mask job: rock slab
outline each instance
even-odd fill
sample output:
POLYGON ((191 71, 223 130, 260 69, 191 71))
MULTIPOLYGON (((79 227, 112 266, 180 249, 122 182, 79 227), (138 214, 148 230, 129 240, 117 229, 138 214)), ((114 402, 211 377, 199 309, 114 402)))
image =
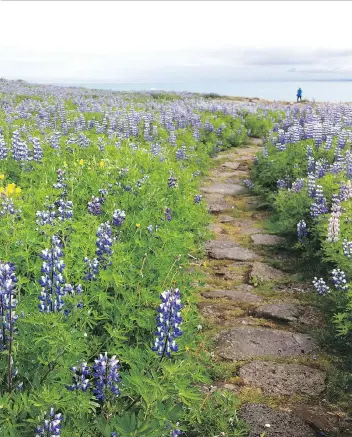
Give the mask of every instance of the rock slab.
POLYGON ((279 364, 272 362, 254 361, 241 367, 239 374, 246 384, 261 388, 265 394, 274 395, 283 395, 306 394, 312 396, 316 396, 325 390, 325 372, 304 365, 288 364, 279 364))
POLYGON ((276 411, 265 405, 259 404, 245 404, 239 411, 239 415, 250 425, 251 429, 248 437, 260 437, 265 431, 265 437, 315 437, 316 435, 314 431, 302 420, 291 413, 287 412, 276 411))
POLYGON ((230 241, 216 240, 209 240, 206 245, 206 249, 210 258, 219 259, 223 259, 239 261, 249 261, 253 260, 258 259, 258 255, 252 251, 237 244, 230 241))
POLYGON ((250 277, 254 280, 258 280, 263 282, 266 281, 273 281, 278 280, 284 277, 284 273, 266 264, 258 262, 254 262, 252 266, 252 269, 250 273, 250 277))
POLYGON ((281 244, 284 242, 284 239, 279 237, 275 235, 265 234, 255 234, 250 236, 252 240, 255 245, 260 245, 271 246, 281 244))
POLYGON ((257 308, 254 311, 254 316, 281 321, 288 323, 299 323, 305 325, 315 325, 317 326, 322 323, 321 316, 316 309, 310 306, 301 305, 292 303, 274 303, 270 304, 267 304, 257 308))
POLYGON ((260 357, 281 357, 298 356, 309 353, 316 349, 316 344, 309 335, 278 330, 253 327, 253 326, 235 327, 221 332, 215 337, 216 345, 216 352, 223 359, 235 361, 260 357))
POLYGON ((241 285, 243 286, 236 287, 232 290, 218 290, 203 292, 200 294, 204 297, 208 299, 212 299, 221 298, 228 299, 235 302, 250 303, 256 303, 262 301, 262 297, 250 292, 253 287, 247 285, 241 285))
POLYGON ((244 192, 244 187, 238 184, 228 184, 216 183, 207 187, 202 187, 201 190, 205 193, 212 194, 233 195, 233 196, 241 193, 244 192))

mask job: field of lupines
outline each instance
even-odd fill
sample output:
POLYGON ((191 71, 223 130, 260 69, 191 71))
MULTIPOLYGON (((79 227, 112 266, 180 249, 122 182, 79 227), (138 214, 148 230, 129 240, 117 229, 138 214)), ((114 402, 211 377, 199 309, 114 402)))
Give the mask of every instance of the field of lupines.
MULTIPOLYGON (((194 276, 186 268, 192 257, 201 253, 207 230, 208 214, 198 190, 201 178, 211 164, 211 158, 221 149, 246 143, 248 133, 263 136, 272 122, 266 111, 230 103, 218 103, 189 94, 125 93, 44 86, 0 80, 0 309, 2 317, 0 367, 0 435, 10 437, 104 437, 202 435, 213 431, 211 411, 206 410, 198 385, 210 382, 208 355, 203 350, 201 329, 192 292, 194 276), (201 431, 205 418, 207 428, 201 431)), ((218 398, 215 419, 231 423, 233 436, 246 436, 245 429, 237 418, 230 398, 218 398)), ((350 235, 346 234, 345 251, 349 251, 350 235)), ((340 318, 340 325, 346 324, 346 319, 340 318)))
MULTIPOLYGON (((272 225, 275 232, 286 236, 291 249, 295 250, 303 262, 302 267, 311 279, 313 288, 316 292, 317 300, 325 311, 332 334, 330 342, 335 347, 340 346, 340 353, 345 356, 346 369, 352 376, 352 286, 352 228, 351 224, 352 216, 352 104, 320 104, 318 105, 294 105, 286 108, 268 136, 265 142, 262 153, 255 158, 251 181, 246 181, 247 185, 255 191, 265 195, 272 207, 272 225)), ((348 385, 352 387, 351 376, 348 385)))

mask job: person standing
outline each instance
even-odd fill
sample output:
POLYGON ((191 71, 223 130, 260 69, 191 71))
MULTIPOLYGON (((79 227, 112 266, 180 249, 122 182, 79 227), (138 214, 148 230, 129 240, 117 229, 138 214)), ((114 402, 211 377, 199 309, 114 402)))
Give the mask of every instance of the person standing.
POLYGON ((297 91, 297 102, 302 100, 302 89, 299 87, 297 91))

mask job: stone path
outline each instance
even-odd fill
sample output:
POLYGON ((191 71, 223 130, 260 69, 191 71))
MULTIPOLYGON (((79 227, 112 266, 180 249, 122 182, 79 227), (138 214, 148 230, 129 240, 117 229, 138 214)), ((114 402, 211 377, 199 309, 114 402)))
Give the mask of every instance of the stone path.
POLYGON ((285 256, 280 258, 280 248, 286 243, 283 239, 265 232, 265 221, 269 214, 260 207, 260 199, 253 196, 243 187, 242 180, 249 177, 249 170, 253 156, 259 149, 260 140, 252 140, 249 146, 230 150, 219 155, 216 159, 217 165, 204 182, 202 189, 203 195, 213 219, 210 228, 214 237, 206 243, 207 258, 202 267, 206 280, 200 291, 199 307, 204 319, 204 329, 208 329, 214 343, 212 355, 216 365, 232 368, 231 378, 213 382, 217 390, 233 390, 243 402, 240 414, 251 426, 250 437, 261 437, 265 431, 265 437, 312 437, 320 435, 352 436, 352 429, 341 431, 341 413, 333 410, 324 400, 326 370, 318 358, 321 353, 311 333, 314 328, 321 326, 322 318, 318 311, 308 304, 303 291, 307 288, 285 272, 285 256), (274 260, 275 265, 270 265, 269 260, 274 260))

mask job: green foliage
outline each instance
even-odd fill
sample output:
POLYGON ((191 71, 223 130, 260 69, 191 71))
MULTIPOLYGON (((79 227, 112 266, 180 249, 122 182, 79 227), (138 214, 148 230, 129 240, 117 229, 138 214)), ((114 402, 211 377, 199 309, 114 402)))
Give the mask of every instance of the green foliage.
MULTIPOLYGON (((156 121, 163 159, 150 153, 151 144, 143 139, 143 121, 133 148, 131 140, 123 138, 119 147, 106 134, 98 135, 93 129, 83 132, 91 144, 83 149, 76 144, 66 147, 67 135, 60 136, 60 150, 50 148, 46 137, 53 131, 42 132, 24 120, 15 120, 10 128, 4 120, 4 114, 0 111, 0 126, 4 127, 4 139, 9 143, 13 130, 26 124, 29 133, 39 138, 45 153, 42 163, 30 162, 24 166, 11 158, 0 161, 1 187, 14 183, 22 190, 13 196, 15 207, 21 210, 21 219, 7 215, 0 217, 0 260, 16 264, 18 304, 16 311, 24 316, 17 320, 18 332, 14 339, 12 355, 18 373, 17 380, 23 382, 23 391, 9 391, 6 382, 8 370, 8 350, 0 354, 0 434, 9 437, 30 437, 45 413, 52 407, 65 416, 62 437, 110 437, 113 431, 124 437, 148 436, 153 437, 170 436, 170 429, 178 427, 190 436, 219 432, 238 437, 246 435, 243 424, 236 417, 237 400, 234 396, 216 395, 204 404, 198 385, 211 383, 204 358, 197 353, 201 339, 197 326, 199 321, 192 284, 194 277, 187 272, 190 254, 201 256, 209 219, 205 205, 193 202, 200 185, 200 177, 206 173, 211 164, 209 157, 218 149, 243 144, 248 138, 241 119, 219 113, 201 113, 202 118, 210 120, 216 128, 223 127, 221 134, 201 130, 201 141, 195 141, 191 128, 177 129, 177 147, 170 147, 167 130, 156 121), (65 298, 65 307, 69 312, 42 314, 38 309, 42 260, 39 256, 42 250, 49 247, 51 235, 59 235, 64 243, 65 281, 72 284, 83 283, 83 294, 65 298), (97 401, 90 390, 83 392, 66 390, 72 379, 70 368, 84 361, 91 365, 98 356, 106 351, 110 356, 117 355, 121 364, 121 395, 116 399, 110 398, 104 403, 97 401), (159 295, 163 290, 176 286, 180 288, 183 306, 183 335, 179 340, 179 352, 161 360, 151 349, 154 336, 159 295), (101 271, 96 281, 84 281, 84 257, 94 258, 96 248, 96 230, 101 223, 111 220, 115 209, 126 211, 126 219, 114 243, 111 267, 101 271), (58 192, 54 187, 58 168, 65 169, 67 176, 67 193, 74 206, 73 220, 41 226, 36 223, 36 212, 44 210, 58 199, 58 192), (100 216, 88 214, 87 203, 103 188, 109 191, 100 216), (187 145, 187 160, 176 160, 176 148, 187 145), (177 179, 177 187, 168 189, 168 179, 171 174, 177 179), (98 149, 98 140, 102 136, 106 144, 103 152, 98 149), (172 221, 165 220, 165 207, 171 209, 172 221)), ((77 116, 78 103, 73 98, 63 103, 71 121, 77 116)), ((82 112, 85 120, 103 120, 103 114, 99 112, 82 112)), ((174 100, 175 95, 152 93, 152 98, 158 100, 174 100)), ((20 102, 28 96, 17 96, 15 102, 20 102)))

